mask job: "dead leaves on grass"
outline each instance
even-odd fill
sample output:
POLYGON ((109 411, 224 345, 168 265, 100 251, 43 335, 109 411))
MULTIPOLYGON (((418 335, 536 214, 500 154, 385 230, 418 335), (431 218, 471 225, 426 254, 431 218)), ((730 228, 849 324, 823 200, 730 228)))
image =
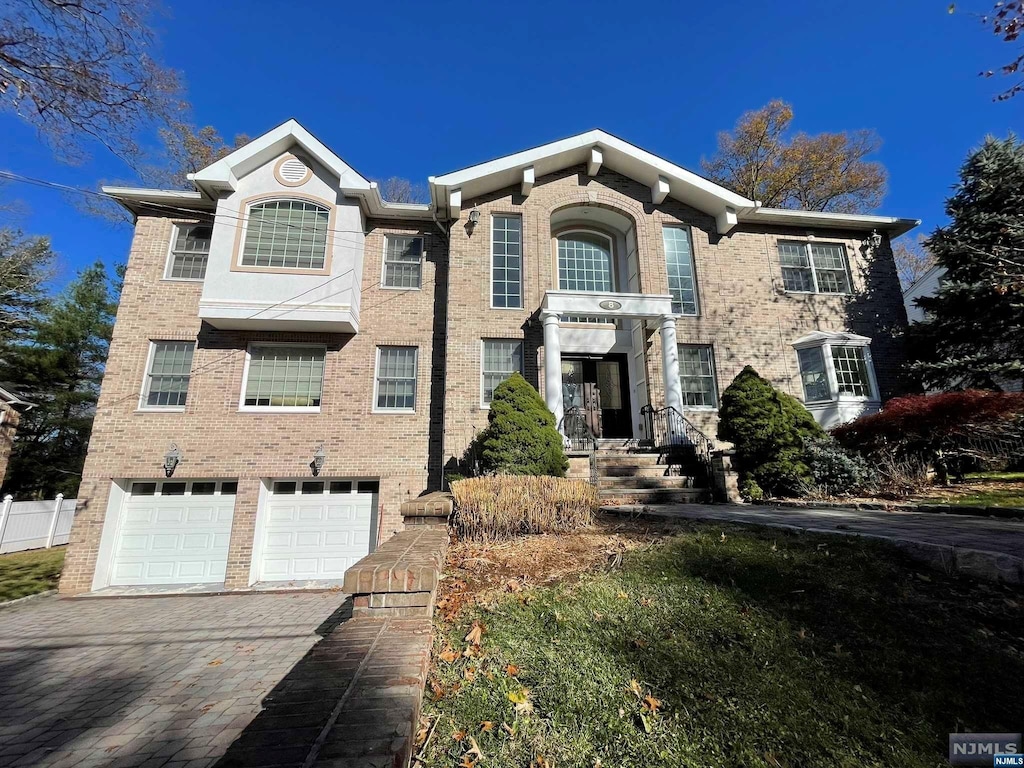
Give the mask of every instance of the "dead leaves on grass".
MULTIPOLYGON (((652 733, 663 706, 663 702, 657 698, 649 691, 645 693, 643 686, 635 679, 631 679, 626 690, 635 697, 639 705, 639 709, 636 713, 644 730, 648 734, 652 733)), ((620 708, 619 712, 621 717, 625 715, 625 710, 620 708)))

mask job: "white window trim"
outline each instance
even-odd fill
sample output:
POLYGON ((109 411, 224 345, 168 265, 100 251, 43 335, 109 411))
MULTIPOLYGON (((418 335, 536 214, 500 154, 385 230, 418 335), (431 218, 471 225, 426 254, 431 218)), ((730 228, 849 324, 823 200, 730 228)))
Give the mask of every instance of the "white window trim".
POLYGON ((326 345, 321 344, 278 342, 250 342, 246 348, 245 360, 239 400, 238 412, 257 413, 287 413, 291 414, 314 413, 321 413, 324 396, 324 385, 326 381, 327 350, 326 345), (251 350, 253 346, 264 347, 296 347, 320 349, 324 350, 324 377, 321 387, 321 406, 245 406, 245 395, 247 388, 251 359, 251 350))
MULTIPOLYGON (((151 406, 146 403, 149 394, 151 382, 151 368, 155 354, 156 343, 187 343, 189 339, 158 339, 149 341, 149 348, 145 364, 143 381, 137 411, 151 413, 183 413, 186 409, 187 404, 180 406, 151 406)), ((186 393, 186 401, 191 387, 191 369, 189 379, 189 387, 186 393)), ((193 356, 196 344, 193 340, 193 356)))
MULTIPOLYGON (((412 235, 400 233, 385 233, 383 245, 381 274, 379 286, 383 290, 406 291, 421 291, 423 287, 423 267, 426 255, 425 246, 425 238, 421 235, 412 235), (388 237, 411 237, 416 240, 420 240, 420 257, 419 262, 420 274, 419 285, 415 287, 389 286, 385 283, 387 269, 388 237)), ((411 262, 402 262, 400 263, 411 264, 411 262)))
POLYGON ((264 198, 253 199, 246 202, 242 219, 240 236, 237 243, 237 252, 234 258, 234 266, 243 271, 248 270, 264 271, 268 274, 286 274, 292 272, 300 274, 318 273, 328 269, 332 265, 331 252, 333 244, 333 206, 324 201, 300 196, 281 195, 264 198), (328 213, 328 217, 324 255, 324 265, 320 267, 261 267, 243 264, 248 227, 251 220, 251 210, 255 207, 262 206, 276 202, 296 202, 296 201, 310 204, 321 208, 328 213))
POLYGON ((842 250, 845 269, 849 288, 849 292, 824 292, 819 290, 815 264, 811 246, 819 241, 788 239, 778 239, 776 243, 776 259, 779 263, 780 276, 784 293, 798 295, 849 296, 853 295, 853 281, 848 252, 845 244, 841 242, 823 241, 819 244, 839 246, 842 250), (788 268, 781 264, 781 258, 778 252, 778 246, 784 243, 798 244, 805 248, 812 280, 814 291, 798 291, 785 288, 785 280, 782 270, 788 268))
POLYGON ((481 409, 489 411, 491 404, 484 401, 484 378, 485 372, 484 368, 485 350, 485 346, 487 342, 511 342, 520 344, 522 351, 521 358, 520 375, 524 375, 525 359, 525 347, 523 339, 519 339, 503 337, 489 337, 481 339, 480 348, 480 372, 479 383, 480 405, 481 409))
POLYGON ((555 244, 555 254, 554 273, 555 283, 558 287, 557 290, 575 294, 590 295, 602 295, 619 293, 619 286, 620 278, 617 267, 617 257, 614 239, 606 233, 596 229, 589 229, 585 227, 575 227, 559 232, 554 236, 555 244), (611 257, 611 280, 612 286, 610 291, 575 290, 562 288, 560 283, 559 248, 559 240, 564 237, 576 233, 591 235, 604 239, 608 244, 608 250, 611 257))
POLYGON ((419 346, 392 344, 384 344, 376 346, 375 357, 373 395, 371 414, 408 415, 416 413, 416 408, 420 401, 419 394, 419 346), (378 401, 380 352, 382 346, 389 347, 410 348, 414 350, 414 408, 386 408, 378 407, 378 401))
POLYGON ((684 411, 717 412, 720 406, 720 392, 719 383, 717 377, 718 372, 715 352, 713 344, 705 344, 681 342, 677 344, 677 349, 686 348, 705 348, 709 350, 709 356, 711 367, 711 376, 713 387, 713 394, 715 402, 714 406, 701 405, 697 406, 693 405, 688 405, 685 403, 686 393, 682 391, 682 386, 681 384, 682 374, 680 370, 680 391, 684 401, 683 406, 684 411))
POLYGON ((678 229, 686 231, 689 242, 695 313, 673 313, 676 318, 692 318, 701 316, 702 303, 699 288, 700 282, 697 277, 695 246, 691 226, 683 224, 662 224, 662 249, 667 276, 668 268, 668 250, 666 246, 664 230, 669 229, 678 229))
POLYGON ((830 395, 829 399, 808 401, 801 400, 806 405, 820 405, 832 403, 880 403, 880 395, 871 352, 869 339, 822 339, 794 345, 797 362, 797 371, 800 378, 800 387, 801 399, 804 394, 798 350, 810 348, 820 348, 823 356, 827 383, 830 395), (864 351, 864 358, 868 376, 869 396, 862 396, 840 393, 832 352, 832 347, 861 347, 864 351))
MULTIPOLYGON (((184 227, 199 226, 204 226, 204 222, 173 222, 172 233, 165 263, 165 269, 161 280, 171 282, 196 283, 203 283, 206 278, 190 278, 172 277, 171 273, 173 265, 174 252, 174 248, 180 229, 184 227)), ((207 270, 209 267, 210 250, 207 253, 207 270)), ((212 250, 212 240, 211 242, 211 252, 212 250)), ((212 231, 212 222, 210 225, 212 231)))
POLYGON ((490 309, 502 311, 522 311, 525 307, 526 278, 524 269, 525 263, 525 223, 523 214, 515 212, 507 213, 497 211, 490 214, 490 238, 489 242, 490 262, 490 272, 488 278, 490 309), (494 305, 494 222, 496 217, 510 218, 515 217, 519 218, 520 224, 520 264, 519 268, 520 306, 516 307, 501 307, 494 305))

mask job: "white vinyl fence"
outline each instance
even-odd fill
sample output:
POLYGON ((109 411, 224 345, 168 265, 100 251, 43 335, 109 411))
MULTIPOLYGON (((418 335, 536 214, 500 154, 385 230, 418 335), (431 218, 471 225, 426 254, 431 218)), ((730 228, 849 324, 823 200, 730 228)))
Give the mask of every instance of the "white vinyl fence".
POLYGON ((67 544, 77 503, 75 499, 66 500, 61 493, 54 500, 14 502, 11 495, 5 496, 0 511, 0 554, 67 544))

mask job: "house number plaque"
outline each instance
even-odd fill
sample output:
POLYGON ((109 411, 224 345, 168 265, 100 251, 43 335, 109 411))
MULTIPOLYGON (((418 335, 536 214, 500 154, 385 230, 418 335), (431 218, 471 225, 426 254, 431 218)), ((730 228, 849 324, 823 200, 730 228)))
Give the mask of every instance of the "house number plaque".
POLYGON ((599 303, 599 307, 606 310, 616 310, 621 309, 622 305, 620 302, 613 300, 606 300, 599 303))

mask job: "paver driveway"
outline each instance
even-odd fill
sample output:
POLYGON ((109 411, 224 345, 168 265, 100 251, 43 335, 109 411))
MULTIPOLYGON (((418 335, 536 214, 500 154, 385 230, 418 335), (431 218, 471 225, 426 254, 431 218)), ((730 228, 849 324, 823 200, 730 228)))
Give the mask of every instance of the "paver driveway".
POLYGON ((262 698, 286 675, 342 613, 343 594, 333 592, 65 600, 50 597, 0 610, 0 766, 185 766, 189 768, 212 765, 260 711, 262 698))

